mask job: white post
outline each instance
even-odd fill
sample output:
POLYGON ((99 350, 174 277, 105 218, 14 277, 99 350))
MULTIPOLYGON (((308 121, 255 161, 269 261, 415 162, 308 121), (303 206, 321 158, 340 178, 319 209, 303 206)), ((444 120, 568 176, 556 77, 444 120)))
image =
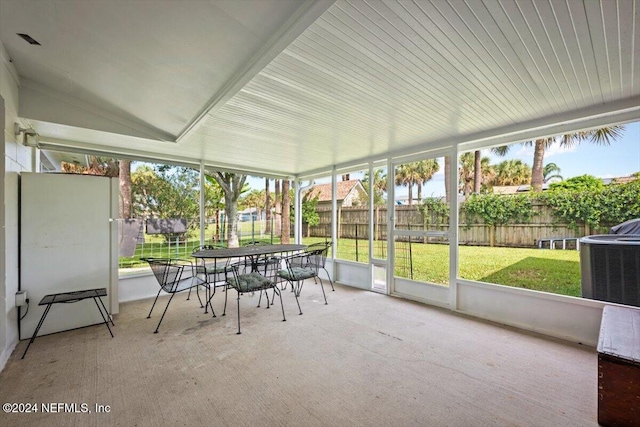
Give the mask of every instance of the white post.
POLYGON ((395 173, 394 166, 390 158, 387 162, 387 266, 387 295, 393 294, 394 286, 395 254, 395 236, 394 232, 395 224, 395 173))
POLYGON ((296 244, 300 244, 302 241, 302 214, 301 216, 302 209, 300 181, 296 179, 294 182, 294 240, 296 244))
POLYGON ((374 217, 375 200, 374 189, 374 170, 373 163, 369 163, 369 185, 367 190, 369 193, 369 253, 369 263, 371 266, 374 252, 374 234, 375 230, 374 217))
MULTIPOLYGON (((338 222, 337 213, 337 186, 336 171, 335 166, 332 171, 332 228, 331 232, 332 246, 332 259, 335 260, 337 251, 338 238, 337 233, 338 227, 337 220, 338 222)), ((335 268, 333 266, 332 277, 335 277, 335 268)), ((332 265, 335 265, 335 262, 332 262, 332 265)))
POLYGON ((205 171, 204 160, 200 160, 200 196, 199 200, 200 230, 200 245, 203 245, 205 241, 205 180, 205 171))
POLYGON ((450 306, 451 310, 457 310, 457 281, 459 264, 458 255, 458 241, 459 235, 458 231, 459 223, 458 214, 459 210, 458 195, 458 149, 457 145, 451 148, 450 157, 450 181, 449 185, 450 203, 449 236, 449 248, 450 256, 449 271, 450 269, 449 278, 450 306))

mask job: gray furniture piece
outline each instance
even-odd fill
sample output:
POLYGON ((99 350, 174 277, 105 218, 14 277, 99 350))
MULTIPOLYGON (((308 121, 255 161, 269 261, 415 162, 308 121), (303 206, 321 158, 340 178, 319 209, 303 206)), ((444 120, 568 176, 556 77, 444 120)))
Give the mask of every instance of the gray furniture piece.
MULTIPOLYGON (((175 294, 195 288, 202 309, 203 306, 199 293, 199 288, 202 287, 206 290, 205 295, 208 295, 209 285, 206 281, 197 275, 193 263, 187 260, 164 258, 147 258, 146 260, 149 264, 160 286, 160 288, 153 303, 147 318, 150 318, 160 293, 163 291, 170 294, 170 297, 159 321, 154 333, 158 333, 160 325, 175 294), (185 274, 185 267, 188 271, 185 274)), ((206 304, 210 305, 214 318, 215 314, 209 300, 207 299, 206 304)))
MULTIPOLYGON (((206 296, 207 302, 211 299, 215 293, 216 287, 225 287, 225 268, 229 261, 223 262, 221 261, 212 263, 207 261, 205 258, 196 258, 196 263, 195 267, 196 271, 196 275, 204 279, 210 286, 206 289, 212 293, 206 296)), ((212 245, 211 244, 198 246, 193 249, 192 254, 197 253, 200 251, 207 251, 225 249, 225 247, 220 245, 212 245)), ((205 313, 207 313, 209 304, 205 304, 205 313)), ((191 293, 191 288, 186 299, 189 301, 191 293)))
POLYGON ((278 276, 290 283, 294 294, 297 300, 300 295, 305 280, 313 278, 314 280, 319 279, 326 306, 327 301, 322 280, 318 276, 319 269, 322 263, 321 259, 326 248, 322 249, 311 250, 304 253, 291 256, 285 258, 286 268, 279 271, 278 276))
MULTIPOLYGON (((208 259, 213 260, 214 269, 225 264, 225 283, 227 287, 225 294, 225 305, 222 315, 226 315, 228 288, 234 288, 238 294, 238 334, 241 334, 240 321, 240 296, 246 293, 265 292, 269 289, 273 289, 277 294, 276 286, 279 280, 277 273, 280 266, 280 258, 274 255, 281 254, 291 254, 306 249, 306 245, 294 244, 278 244, 274 245, 253 245, 236 248, 212 249, 205 249, 194 252, 192 256, 198 259, 208 259), (237 260, 229 264, 228 260, 237 260)), ((212 294, 207 303, 211 306, 212 294)), ((286 320, 283 307, 283 321, 286 320)), ((270 307, 269 300, 266 307, 270 307)))
MULTIPOLYGON (((333 291, 335 291, 332 281, 331 276, 326 268, 326 262, 328 250, 331 246, 332 242, 326 242, 324 243, 317 243, 310 245, 307 250, 310 252, 314 253, 314 256, 310 258, 310 261, 315 263, 318 270, 320 269, 324 270, 330 282, 333 291)), ((322 280, 321 276, 317 276, 319 280, 323 281, 322 280)))
POLYGON ((107 328, 113 339, 113 334, 109 325, 109 320, 115 326, 105 305, 101 298, 107 296, 107 291, 105 287, 85 290, 47 294, 42 298, 38 305, 45 305, 46 307, 44 312, 22 356, 24 358, 30 346, 34 341, 51 308, 55 304, 67 304, 74 303, 91 298, 93 299, 107 328))

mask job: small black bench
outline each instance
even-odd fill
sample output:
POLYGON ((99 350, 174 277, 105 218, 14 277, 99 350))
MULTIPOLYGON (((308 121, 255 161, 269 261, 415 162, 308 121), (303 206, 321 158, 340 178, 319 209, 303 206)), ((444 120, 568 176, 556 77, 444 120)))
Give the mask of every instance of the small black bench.
MULTIPOLYGON (((109 326, 109 321, 110 315, 103 302, 100 297, 106 297, 107 293, 106 288, 97 288, 95 289, 83 290, 71 292, 67 292, 45 295, 41 300, 38 305, 46 305, 45 310, 23 354, 22 358, 23 360, 30 346, 34 341, 47 315, 53 304, 66 303, 75 303, 92 297, 105 323, 113 339, 113 334, 109 326)), ((114 326, 113 320, 110 320, 114 326)))
POLYGON ((640 309, 606 305, 603 310, 598 346, 598 421, 600 425, 613 427, 640 426, 640 309))

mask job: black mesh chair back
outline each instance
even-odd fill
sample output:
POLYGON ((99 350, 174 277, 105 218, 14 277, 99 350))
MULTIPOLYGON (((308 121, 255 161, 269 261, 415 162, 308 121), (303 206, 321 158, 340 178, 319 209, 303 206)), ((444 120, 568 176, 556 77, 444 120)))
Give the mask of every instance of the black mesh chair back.
MULTIPOLYGON (((318 269, 322 269, 325 273, 330 282, 333 291, 335 291, 330 274, 329 273, 325 266, 327 257, 328 251, 331 246, 331 242, 324 243, 318 243, 309 245, 307 251, 309 253, 314 255, 310 257, 310 262, 312 262, 318 269)), ((321 281, 323 279, 318 276, 321 281)))
MULTIPOLYGON (((154 333, 157 333, 173 297, 176 293, 196 288, 198 298, 201 307, 204 307, 198 291, 199 287, 203 287, 208 291, 209 286, 207 282, 198 276, 192 262, 187 260, 172 259, 166 258, 146 258, 147 261, 160 287, 147 317, 150 318, 153 310, 160 294, 163 291, 170 294, 170 297, 165 308, 154 333), (186 274, 184 269, 188 269, 186 274)), ((214 317, 213 308, 211 305, 211 309, 214 317)), ((211 301, 206 301, 209 306, 211 301)))
MULTIPOLYGON (((217 259, 213 262, 208 262, 204 257, 203 259, 197 260, 195 264, 196 274, 212 286, 213 293, 209 298, 209 302, 215 291, 216 287, 224 287, 224 270, 229 261, 230 260, 221 260, 217 259)), ((192 254, 204 250, 211 250, 224 249, 225 247, 221 245, 210 245, 204 245, 198 246, 193 249, 192 254)), ((187 296, 187 300, 190 300, 191 290, 187 296)))
MULTIPOLYGON (((322 249, 313 251, 307 251, 303 253, 290 256, 285 258, 286 264, 286 270, 279 271, 279 276, 291 284, 293 293, 299 298, 305 280, 313 278, 316 284, 321 260, 318 258, 322 256, 322 249)), ((327 304, 326 294, 325 294, 322 280, 320 280, 321 287, 325 302, 327 304)))
MULTIPOLYGON (((240 313, 240 296, 249 293, 253 295, 257 292, 261 293, 257 307, 260 307, 263 291, 267 302, 267 308, 270 308, 270 302, 266 292, 270 289, 274 289, 274 299, 276 293, 279 294, 283 317, 283 321, 286 321, 281 292, 278 288, 278 272, 280 268, 281 262, 280 258, 274 257, 264 257, 257 260, 248 261, 243 260, 229 265, 225 268, 227 289, 236 289, 237 295, 238 327, 237 334, 241 334, 240 313)), ((225 304, 223 314, 224 316, 226 313, 228 290, 225 294, 225 304)))
POLYGON ((185 265, 172 264, 170 259, 146 259, 162 290, 168 293, 174 293, 175 288, 179 282, 185 265))

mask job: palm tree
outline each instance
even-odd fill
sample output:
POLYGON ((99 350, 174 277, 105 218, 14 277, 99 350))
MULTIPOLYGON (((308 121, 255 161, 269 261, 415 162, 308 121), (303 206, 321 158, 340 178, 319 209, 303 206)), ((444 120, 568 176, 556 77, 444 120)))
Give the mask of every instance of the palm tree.
POLYGON ((413 190, 414 178, 413 171, 409 165, 411 164, 405 164, 396 168, 395 177, 395 184, 403 186, 408 187, 408 203, 411 207, 413 199, 413 190))
MULTIPOLYGON (((374 205, 378 206, 384 204, 384 199, 383 195, 387 190, 387 176, 382 169, 378 168, 374 170, 373 179, 374 205)), ((370 173, 366 172, 362 181, 363 185, 368 192, 369 189, 369 174, 370 173)))
MULTIPOLYGON (((468 152, 460 155, 459 168, 459 180, 463 194, 467 197, 471 194, 475 186, 474 182, 476 174, 476 170, 475 153, 468 152)), ((481 159, 480 168, 478 168, 481 177, 478 181, 482 184, 483 181, 487 181, 491 173, 491 168, 488 157, 482 157, 481 159)))
POLYGON ((422 200, 422 185, 427 183, 439 169, 439 164, 437 159, 428 159, 430 160, 420 161, 415 163, 415 166, 417 174, 417 180, 416 180, 418 196, 418 201, 421 202, 422 200))
POLYGON ((494 167, 495 171, 495 175, 491 181, 491 184, 495 186, 516 185, 521 185, 529 183, 531 178, 531 168, 520 160, 505 160, 494 167))
POLYGON ((481 189, 482 179, 482 166, 481 151, 477 149, 474 153, 474 176, 473 180, 474 186, 474 194, 479 194, 481 189))
POLYGON ((422 185, 430 180, 439 169, 439 165, 436 159, 427 160, 403 164, 396 169, 395 180, 396 185, 400 185, 408 187, 408 191, 409 205, 411 206, 413 202, 413 186, 417 184, 418 192, 418 199, 421 199, 422 185))
POLYGON ((444 161, 444 170, 445 192, 445 200, 447 204, 450 202, 450 184, 451 180, 450 167, 450 163, 451 161, 449 156, 445 156, 444 161))
POLYGON ((531 184, 533 191, 541 191, 544 180, 544 169, 543 165, 545 150, 550 147, 555 143, 559 143, 562 147, 571 147, 586 141, 599 145, 610 145, 611 142, 616 140, 623 135, 624 126, 611 126, 560 135, 560 136, 538 139, 534 141, 527 141, 523 143, 528 146, 534 145, 534 158, 533 162, 531 184))
POLYGON ((543 182, 548 184, 551 180, 556 179, 563 180, 563 178, 560 174, 561 170, 555 163, 549 163, 544 166, 543 171, 543 182))
POLYGON ((290 192, 290 181, 286 179, 282 181, 282 212, 281 219, 282 223, 281 228, 281 243, 286 244, 290 243, 290 232, 291 228, 290 219, 291 197, 290 192))
POLYGON ((271 231, 271 205, 270 186, 270 182, 269 178, 265 178, 265 220, 266 222, 265 227, 265 231, 268 235, 271 231))

